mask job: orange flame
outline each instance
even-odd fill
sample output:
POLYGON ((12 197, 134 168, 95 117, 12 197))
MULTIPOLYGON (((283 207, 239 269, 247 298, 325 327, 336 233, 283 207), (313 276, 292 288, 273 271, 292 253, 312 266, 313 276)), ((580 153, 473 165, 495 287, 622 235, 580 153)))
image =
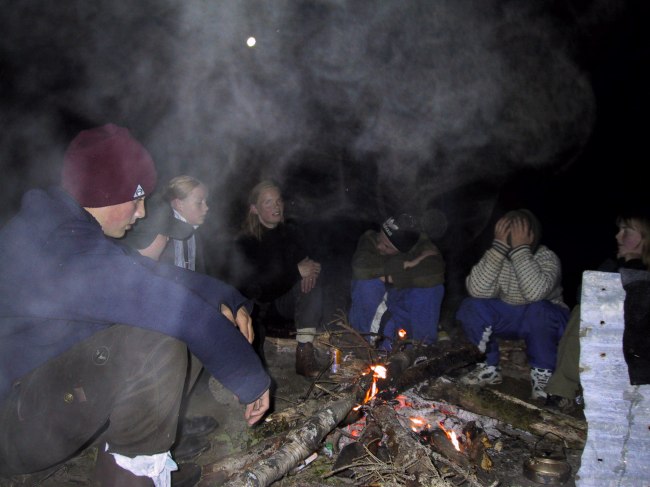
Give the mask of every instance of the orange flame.
POLYGON ((387 370, 385 366, 381 365, 373 365, 369 368, 373 371, 373 381, 371 386, 369 390, 367 391, 363 401, 363 405, 364 404, 372 400, 376 395, 378 391, 377 384, 377 380, 380 378, 385 379, 387 375, 387 370))
POLYGON ((451 442, 457 451, 461 451, 460 444, 457 437, 456 433, 452 430, 448 430, 444 427, 442 422, 439 422, 439 426, 443 431, 447 437, 451 442))
POLYGON ((399 329, 397 333, 399 339, 405 339, 407 335, 407 333, 405 329, 399 329))

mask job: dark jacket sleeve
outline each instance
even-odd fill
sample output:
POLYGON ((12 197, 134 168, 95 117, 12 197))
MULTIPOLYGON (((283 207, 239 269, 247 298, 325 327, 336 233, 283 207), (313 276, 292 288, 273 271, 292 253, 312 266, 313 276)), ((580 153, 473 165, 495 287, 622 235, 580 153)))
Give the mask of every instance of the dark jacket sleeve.
MULTIPOLYGON (((219 280, 171 265, 158 263, 142 256, 129 254, 121 245, 106 239, 87 239, 92 247, 78 248, 76 254, 60 260, 49 275, 48 282, 41 282, 34 287, 35 296, 40 295, 40 314, 44 317, 66 319, 70 324, 82 326, 88 322, 119 323, 147 329, 172 336, 186 343, 191 352, 197 356, 211 374, 238 397, 242 403, 250 403, 260 397, 270 386, 270 379, 253 349, 240 332, 220 311, 220 305, 225 304, 235 311, 249 302, 235 288, 219 280)), ((83 228, 68 228, 58 234, 61 239, 74 239, 75 243, 83 240, 83 228)), ((53 248, 70 248, 65 242, 53 242, 53 248)))

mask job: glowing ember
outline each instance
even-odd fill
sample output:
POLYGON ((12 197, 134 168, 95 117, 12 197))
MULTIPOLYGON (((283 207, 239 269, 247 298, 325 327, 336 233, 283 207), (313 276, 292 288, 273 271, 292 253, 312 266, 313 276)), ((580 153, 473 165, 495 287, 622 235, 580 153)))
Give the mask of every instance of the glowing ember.
POLYGON ((411 401, 409 401, 407 397, 403 395, 398 395, 395 399, 398 403, 399 404, 395 407, 398 409, 408 407, 410 408, 414 406, 413 405, 411 401))
POLYGON ((407 335, 407 333, 405 329, 399 329, 397 334, 400 339, 405 339, 407 335))
POLYGON ((424 428, 429 429, 430 425, 426 420, 420 417, 410 417, 409 419, 411 423, 411 430, 417 433, 421 432, 424 428))

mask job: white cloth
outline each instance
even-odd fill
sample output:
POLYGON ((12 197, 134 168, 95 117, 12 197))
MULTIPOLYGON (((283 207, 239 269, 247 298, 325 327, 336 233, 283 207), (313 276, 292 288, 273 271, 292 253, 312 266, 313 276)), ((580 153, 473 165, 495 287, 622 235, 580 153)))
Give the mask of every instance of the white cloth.
MULTIPOLYGON (((155 487, 171 487, 171 472, 178 470, 178 467, 172 458, 171 454, 168 450, 167 452, 151 455, 139 455, 135 457, 130 457, 115 453, 111 453, 114 457, 117 464, 122 468, 131 472, 136 475, 149 477, 153 480, 155 487)), ((107 442, 106 447, 107 452, 109 446, 107 442)))
POLYGON ((384 293, 382 300, 378 306, 374 315, 371 323, 370 332, 376 334, 371 337, 371 343, 375 344, 374 343, 377 339, 377 335, 376 335, 379 331, 381 320, 384 314, 387 310, 387 293, 384 293))

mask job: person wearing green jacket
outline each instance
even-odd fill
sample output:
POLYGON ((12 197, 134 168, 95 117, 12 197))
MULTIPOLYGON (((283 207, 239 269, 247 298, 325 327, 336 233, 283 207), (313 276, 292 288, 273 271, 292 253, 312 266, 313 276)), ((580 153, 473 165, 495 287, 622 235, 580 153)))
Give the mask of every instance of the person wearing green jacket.
POLYGON ((349 314, 349 322, 354 329, 367 336, 370 342, 387 351, 392 350, 393 342, 405 332, 406 339, 428 344, 437 341, 437 329, 444 292, 445 262, 440 252, 425 233, 421 231, 416 218, 408 214, 402 214, 397 217, 391 217, 384 221, 379 231, 368 230, 360 237, 352 261, 353 279, 351 289, 351 306, 349 314))

